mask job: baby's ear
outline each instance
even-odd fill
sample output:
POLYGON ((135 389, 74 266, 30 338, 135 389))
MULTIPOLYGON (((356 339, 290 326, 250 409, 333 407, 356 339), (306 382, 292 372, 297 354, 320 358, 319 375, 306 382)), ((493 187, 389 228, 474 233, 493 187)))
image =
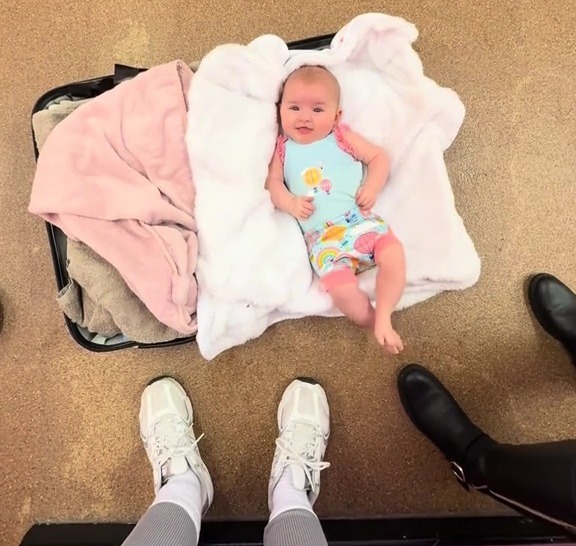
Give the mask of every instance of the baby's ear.
POLYGON ((340 119, 342 114, 342 110, 340 109, 336 112, 335 120, 337 123, 340 119))

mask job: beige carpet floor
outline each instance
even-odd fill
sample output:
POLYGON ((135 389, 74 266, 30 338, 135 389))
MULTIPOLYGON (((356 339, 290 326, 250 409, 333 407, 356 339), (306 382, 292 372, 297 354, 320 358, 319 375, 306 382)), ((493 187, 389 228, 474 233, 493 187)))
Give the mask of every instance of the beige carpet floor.
POLYGON ((331 402, 334 430, 326 456, 333 466, 325 472, 317 511, 323 517, 368 517, 401 514, 491 514, 503 511, 495 502, 458 487, 438 453, 412 427, 400 408, 395 385, 396 372, 405 362, 424 362, 446 382, 476 421, 500 440, 525 443, 575 436, 576 372, 559 346, 545 336, 533 322, 524 298, 525 279, 535 271, 551 271, 576 288, 576 55, 576 4, 570 0, 537 0, 454 2, 447 0, 266 1, 152 0, 140 2, 85 2, 6 0, 0 3, 0 296, 6 311, 6 325, 0 337, 0 484, 0 543, 15 546, 33 522, 88 521, 135 522, 152 500, 151 472, 138 436, 137 414, 142 387, 157 374, 172 374, 185 384, 196 406, 198 429, 207 435, 200 445, 215 482, 216 496, 209 518, 265 518, 266 489, 275 436, 275 409, 284 386, 297 374, 313 375, 323 382, 331 402), (178 58, 192 62, 221 42, 245 42, 263 33, 275 33, 290 40, 336 31, 356 14, 380 10, 415 22, 421 34, 417 44, 428 75, 459 93, 468 109, 462 132, 446 157, 457 205, 482 257, 483 273, 478 285, 464 292, 446 294, 398 314, 396 322, 408 345, 401 358, 388 357, 344 319, 311 319, 278 324, 256 341, 229 351, 208 365, 193 346, 154 351, 128 350, 99 356, 79 348, 67 333, 55 301, 56 287, 43 224, 26 212, 34 165, 28 117, 34 101, 47 90, 64 83, 109 74, 115 62, 149 66, 178 58))

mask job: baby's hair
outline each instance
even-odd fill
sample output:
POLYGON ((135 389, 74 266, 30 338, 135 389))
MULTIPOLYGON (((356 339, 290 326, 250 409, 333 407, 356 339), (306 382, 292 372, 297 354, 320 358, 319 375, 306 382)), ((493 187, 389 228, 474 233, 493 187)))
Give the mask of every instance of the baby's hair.
POLYGON ((292 72, 285 80, 280 93, 280 101, 281 101, 286 83, 292 78, 300 78, 308 83, 313 82, 327 76, 336 90, 338 103, 340 102, 340 86, 336 77, 326 67, 319 65, 303 65, 292 72))

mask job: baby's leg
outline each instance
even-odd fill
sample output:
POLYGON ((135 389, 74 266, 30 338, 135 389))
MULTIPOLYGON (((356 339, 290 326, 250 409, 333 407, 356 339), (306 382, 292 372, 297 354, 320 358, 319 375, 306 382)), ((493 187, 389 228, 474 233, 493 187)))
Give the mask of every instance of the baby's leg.
POLYGON ((334 271, 322 278, 322 283, 330 295, 336 307, 347 317, 359 326, 373 330, 375 322, 375 312, 366 294, 359 288, 357 279, 352 270, 347 268, 334 271))
POLYGON ((403 343, 397 332, 393 329, 391 318, 394 308, 400 299, 405 287, 406 277, 405 257, 403 246, 394 236, 386 236, 376 243, 375 254, 375 261, 378 268, 376 283, 376 308, 374 332, 377 341, 393 354, 397 354, 403 350, 403 343))

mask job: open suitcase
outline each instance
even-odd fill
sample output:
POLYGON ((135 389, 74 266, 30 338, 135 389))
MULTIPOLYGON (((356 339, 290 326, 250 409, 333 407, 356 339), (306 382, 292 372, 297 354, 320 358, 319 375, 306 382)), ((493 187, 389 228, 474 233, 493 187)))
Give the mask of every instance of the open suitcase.
MULTIPOLYGON (((41 96, 34 105, 31 116, 64 100, 80 100, 91 99, 108 91, 126 80, 147 69, 129 67, 122 65, 115 65, 115 74, 80 82, 72 83, 52 89, 41 96)), ((128 340, 123 336, 103 340, 101 335, 91 332, 71 321, 68 316, 64 315, 66 326, 71 336, 79 345, 88 350, 96 352, 104 352, 133 347, 146 348, 167 347, 185 344, 194 341, 194 336, 160 343, 144 344, 128 340)), ((51 224, 45 223, 51 252, 58 290, 61 291, 69 282, 67 270, 67 239, 61 230, 51 224)), ((329 45, 334 35, 331 34, 292 42, 287 45, 292 50, 305 49, 323 49, 329 45)), ((32 126, 32 136, 35 158, 38 159, 39 152, 32 126)))

